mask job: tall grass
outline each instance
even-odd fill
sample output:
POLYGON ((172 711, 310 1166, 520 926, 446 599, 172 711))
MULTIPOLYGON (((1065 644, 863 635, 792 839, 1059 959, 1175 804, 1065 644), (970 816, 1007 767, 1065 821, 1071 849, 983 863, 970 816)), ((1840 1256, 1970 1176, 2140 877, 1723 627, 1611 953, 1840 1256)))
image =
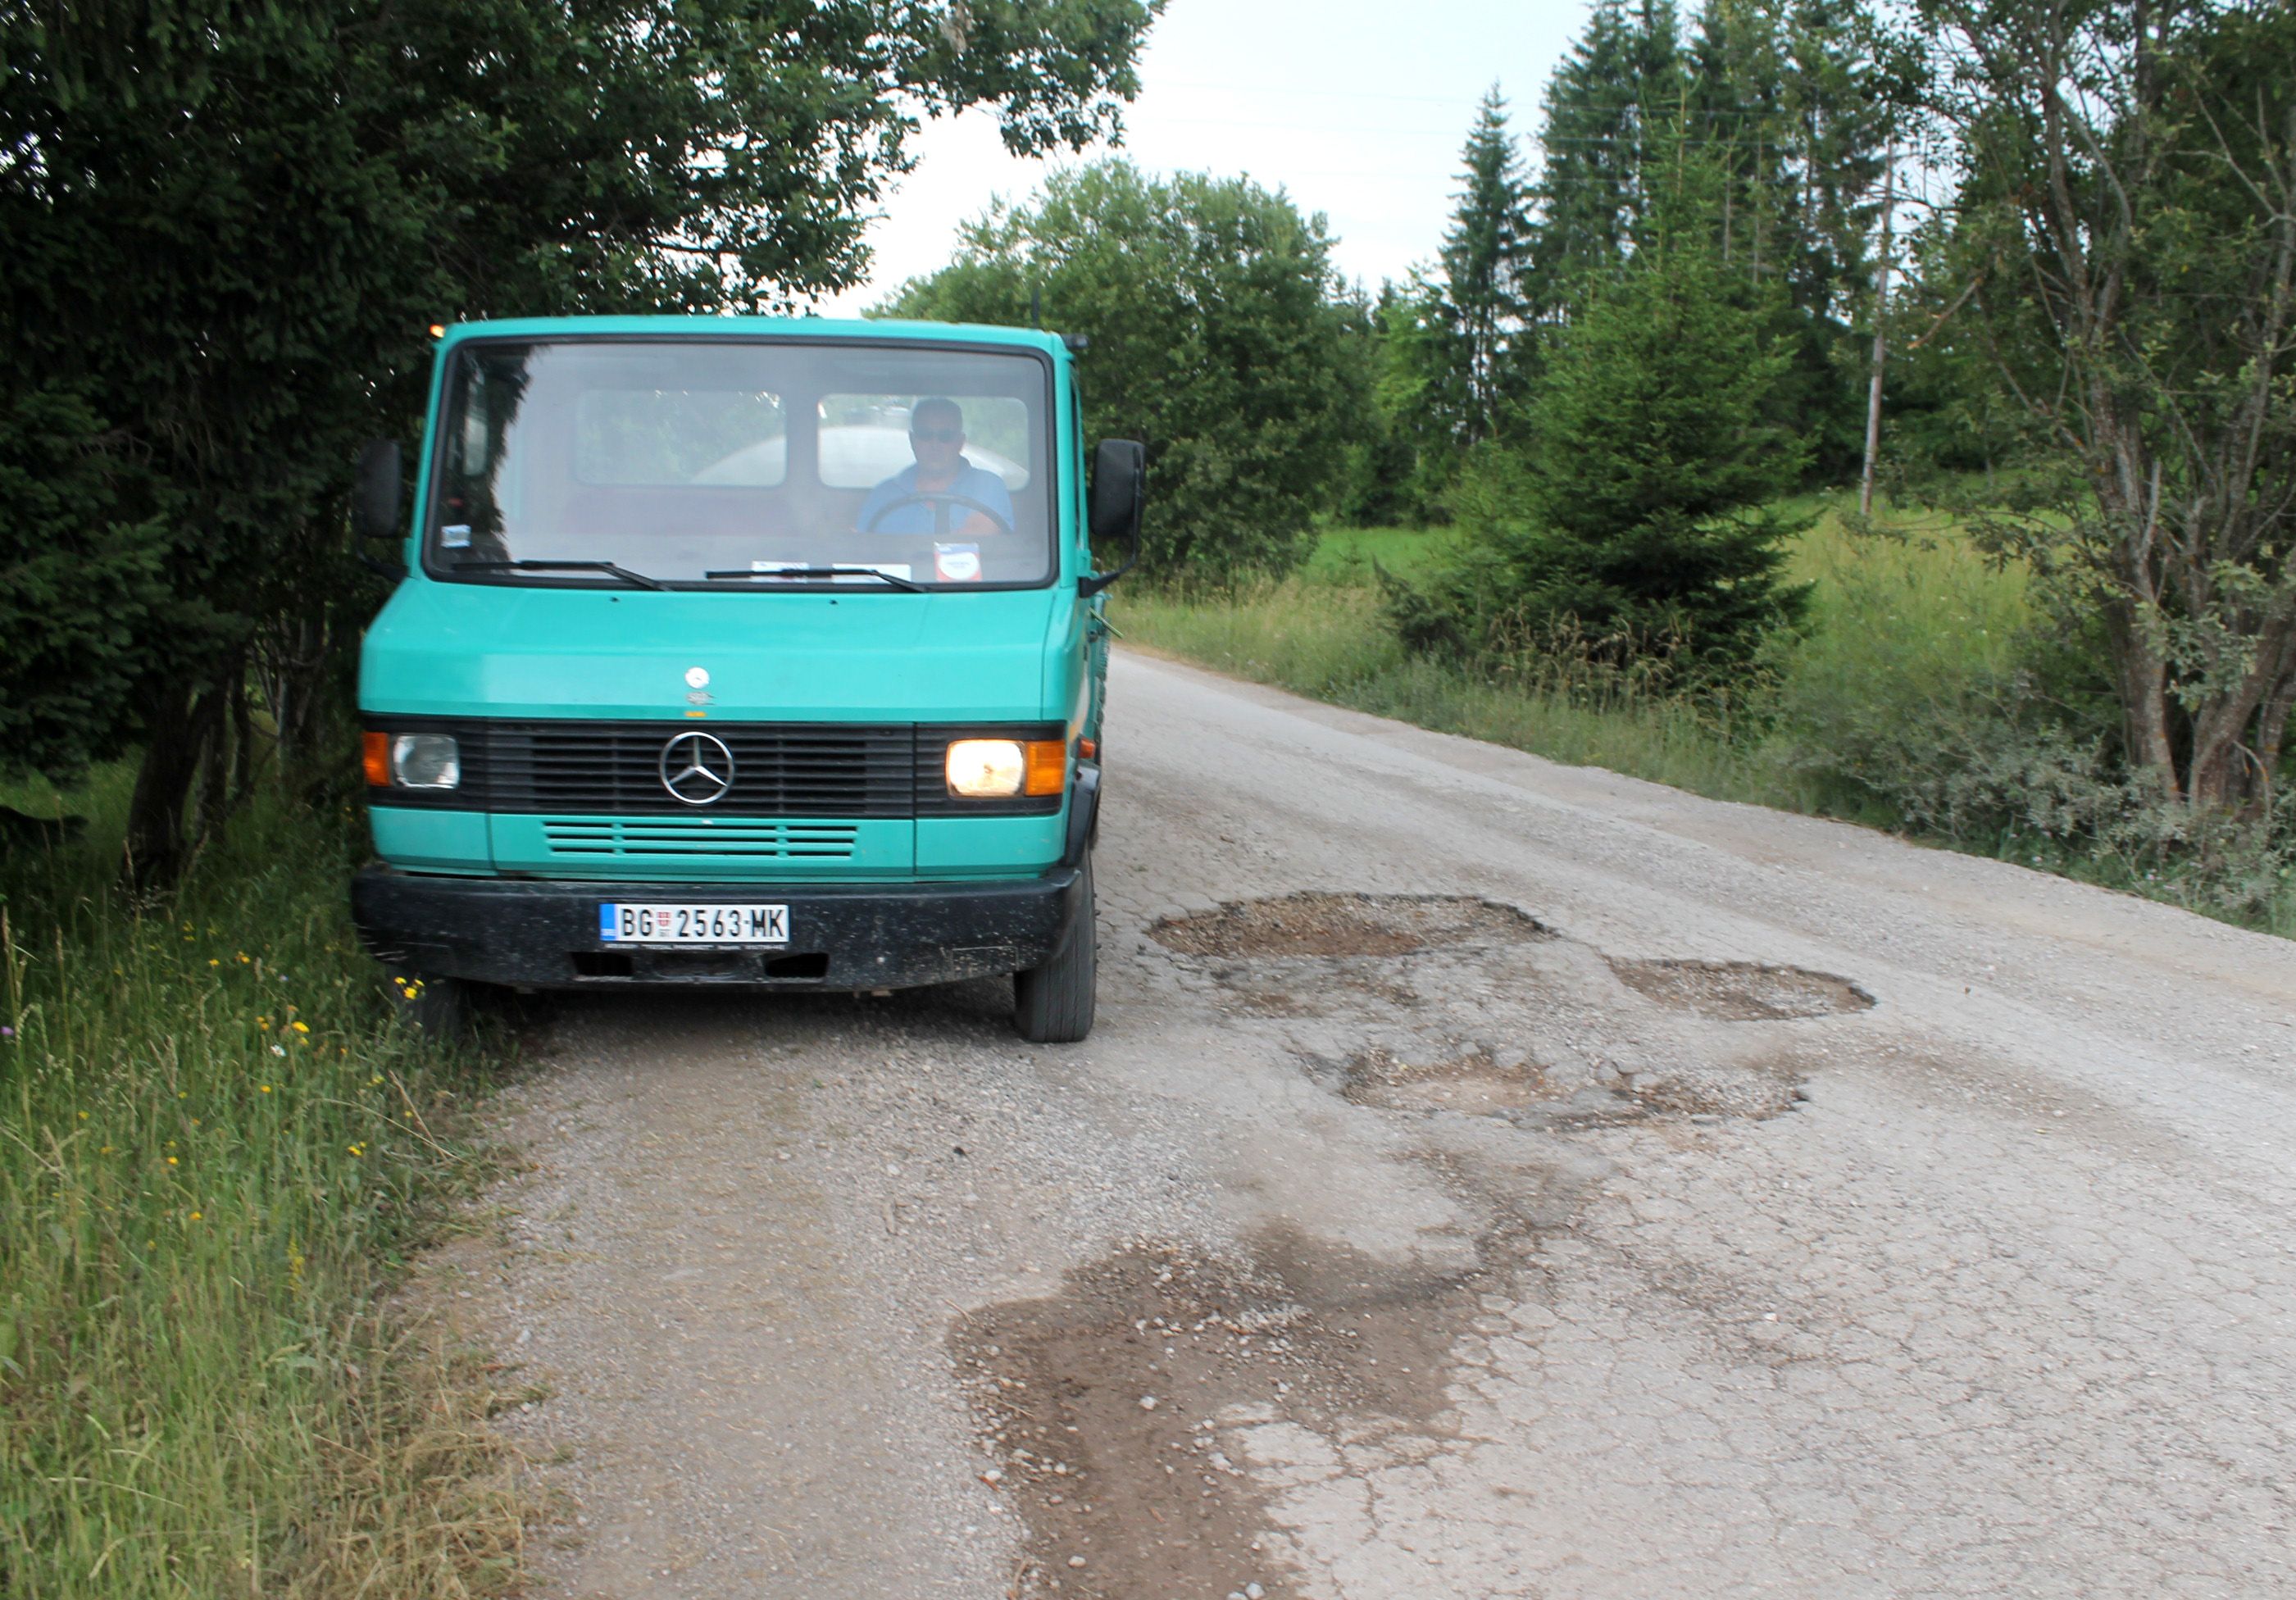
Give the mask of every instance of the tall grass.
POLYGON ((1331 529, 1301 574, 1282 584, 1226 596, 1119 592, 1114 618, 1128 639, 1234 675, 1433 729, 1467 734, 1572 764, 1597 766, 1718 798, 1859 820, 2146 894, 2284 933, 2296 933, 2296 880, 2258 895, 2256 874, 2227 874, 2218 864, 2178 872, 2152 858, 2014 828, 1974 832, 1939 825, 1935 812, 1910 815, 1904 796, 1937 774, 1963 728, 2007 729, 2003 700, 2017 693, 2017 668, 2033 621, 2024 575, 1990 562, 1951 521, 1915 511, 1883 515, 1875 530, 1855 531, 1837 497, 1808 496, 1781 509, 1816 519, 1790 550, 1792 576, 1814 587, 1809 619, 1800 635, 1778 641, 1755 674, 1759 690, 1740 705, 1714 693, 1686 701, 1646 680, 1594 670, 1563 654, 1528 651, 1470 669, 1407 654, 1387 625, 1370 563, 1406 578, 1439 557, 1446 534, 1394 529, 1331 529))
POLYGON ((490 1401, 479 1375, 437 1340, 394 1325, 380 1303, 401 1262, 483 1167, 458 1110, 480 1082, 471 1062, 446 1057, 394 1026, 347 923, 343 890, 357 847, 350 823, 265 795, 171 895, 131 900, 112 884, 126 778, 112 771, 75 800, 96 817, 88 840, 70 846, 15 846, 0 868, 0 1592, 15 1600, 155 1596, 451 1596, 496 1588, 509 1573, 517 1523, 497 1463, 477 1423, 490 1401))
POLYGON ((1483 739, 1574 764, 1601 766, 1721 798, 1777 802, 1766 769, 1726 735, 1702 707, 1624 688, 1590 699, 1562 685, 1514 674, 1480 675, 1406 652, 1385 625, 1376 591, 1350 586, 1319 586, 1297 578, 1226 601, 1193 599, 1143 591, 1126 596, 1115 619, 1128 639, 1236 676, 1428 728, 1483 739))

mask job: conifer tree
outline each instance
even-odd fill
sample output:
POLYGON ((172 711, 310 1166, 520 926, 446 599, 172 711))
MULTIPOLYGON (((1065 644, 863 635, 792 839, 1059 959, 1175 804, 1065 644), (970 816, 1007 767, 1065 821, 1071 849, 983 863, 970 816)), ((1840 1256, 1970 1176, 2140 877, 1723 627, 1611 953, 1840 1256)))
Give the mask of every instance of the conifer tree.
POLYGON ((1776 336, 1778 289, 1725 270, 1717 246, 1723 174, 1677 126, 1653 126, 1653 144, 1670 132, 1675 146, 1652 173, 1646 213, 1621 268, 1592 280, 1569 325, 1556 332, 1527 412, 1532 438, 1523 456, 1483 455, 1461 489, 1462 556, 1423 590, 1390 592, 1396 623, 1408 644, 1479 655, 1570 641, 1615 667, 1658 657, 1683 681, 1713 683, 1751 658, 1766 633, 1799 617, 1807 592, 1783 582, 1781 540, 1793 529, 1764 505, 1795 482, 1807 459, 1804 441, 1775 418, 1775 395, 1791 368, 1792 350, 1776 336))
POLYGON ((1564 319, 1585 283, 1616 267, 1641 212, 1647 131, 1656 119, 1675 109, 1679 98, 1680 53, 1675 12, 1667 0, 1646 0, 1631 12, 1622 0, 1600 0, 1570 56, 1557 70, 1547 90, 1540 143, 1545 150, 1541 174, 1533 189, 1538 206, 1529 288, 1534 312, 1542 320, 1564 319))
POLYGON ((1510 383, 1510 369, 1528 308, 1521 281, 1529 262, 1529 198, 1517 145, 1508 127, 1506 103, 1496 82, 1483 97, 1463 152, 1462 188, 1439 255, 1456 335, 1464 408, 1457 428, 1461 442, 1471 446, 1496 431, 1510 383))

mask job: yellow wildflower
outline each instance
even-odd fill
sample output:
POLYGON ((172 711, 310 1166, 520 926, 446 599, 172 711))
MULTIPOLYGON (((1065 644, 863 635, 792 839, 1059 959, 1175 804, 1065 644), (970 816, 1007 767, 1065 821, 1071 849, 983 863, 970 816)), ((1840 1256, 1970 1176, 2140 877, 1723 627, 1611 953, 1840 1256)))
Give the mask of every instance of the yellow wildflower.
POLYGON ((307 1023, 298 1020, 291 1023, 291 1027, 296 1033, 308 1035, 310 1030, 307 1023))

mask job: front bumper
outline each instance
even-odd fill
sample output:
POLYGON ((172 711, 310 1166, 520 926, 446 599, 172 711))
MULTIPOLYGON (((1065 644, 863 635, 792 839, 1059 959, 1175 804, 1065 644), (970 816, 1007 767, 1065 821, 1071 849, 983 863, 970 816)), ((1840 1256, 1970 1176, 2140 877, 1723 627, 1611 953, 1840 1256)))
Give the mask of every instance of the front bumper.
POLYGON ((376 958, 424 975, 531 988, 562 989, 701 984, 769 988, 883 989, 913 987, 1029 970, 1048 960, 1078 912, 1085 882, 1076 866, 1066 864, 1033 879, 975 882, 833 885, 747 883, 575 882, 443 877, 370 867, 354 881, 351 909, 362 939, 376 958), (598 907, 616 901, 693 905, 774 903, 789 907, 791 941, 785 948, 653 948, 609 944, 599 938, 598 907))

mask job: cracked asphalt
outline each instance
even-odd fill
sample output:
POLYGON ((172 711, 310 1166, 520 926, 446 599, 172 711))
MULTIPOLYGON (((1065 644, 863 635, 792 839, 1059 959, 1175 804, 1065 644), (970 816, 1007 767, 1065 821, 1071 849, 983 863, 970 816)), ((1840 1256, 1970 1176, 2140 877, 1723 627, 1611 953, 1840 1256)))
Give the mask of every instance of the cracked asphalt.
POLYGON ((580 1596, 1201 1597, 2296 1595, 2296 946, 2022 870, 1436 735, 1122 652, 1113 669, 1100 881, 1101 1020, 1085 1046, 1030 1049, 1009 1035, 996 985, 863 997, 583 997, 561 1005, 505 1116, 529 1168, 500 1189, 501 1240, 441 1257, 439 1292, 543 1397, 510 1418, 555 1518, 531 1540, 534 1593, 580 1596))

